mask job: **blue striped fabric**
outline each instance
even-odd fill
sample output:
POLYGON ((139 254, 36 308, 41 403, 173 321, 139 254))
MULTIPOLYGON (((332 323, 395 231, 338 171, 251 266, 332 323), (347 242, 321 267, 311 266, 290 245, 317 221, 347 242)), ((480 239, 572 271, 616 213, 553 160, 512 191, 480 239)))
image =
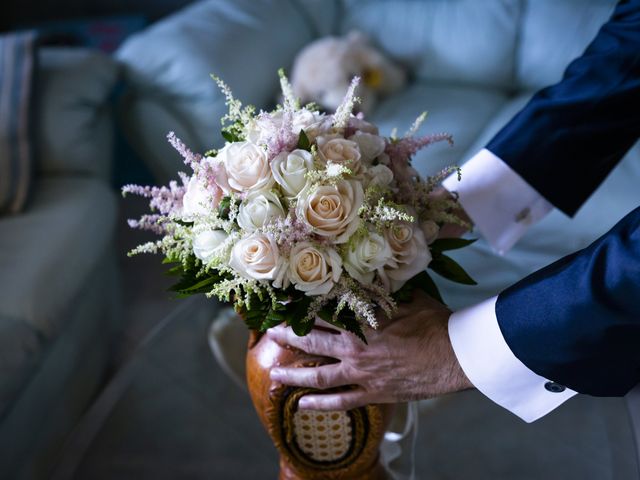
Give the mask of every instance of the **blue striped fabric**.
POLYGON ((0 36, 0 214, 20 212, 27 199, 31 181, 32 167, 32 150, 30 132, 31 91, 33 82, 35 33, 30 31, 5 34, 0 36))

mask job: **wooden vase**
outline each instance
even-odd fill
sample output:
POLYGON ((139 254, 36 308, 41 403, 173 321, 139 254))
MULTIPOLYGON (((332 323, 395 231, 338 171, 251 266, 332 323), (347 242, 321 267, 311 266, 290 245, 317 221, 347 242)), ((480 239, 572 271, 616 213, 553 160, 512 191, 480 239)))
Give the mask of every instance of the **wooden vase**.
POLYGON ((310 356, 298 349, 281 347, 260 333, 251 332, 246 362, 248 387, 260 420, 268 432, 280 455, 280 480, 326 480, 341 479, 380 480, 388 478, 385 470, 380 463, 379 448, 392 413, 392 406, 371 405, 347 411, 326 412, 303 410, 298 411, 297 405, 300 398, 313 389, 284 386, 270 381, 269 370, 275 366, 310 367, 328 363, 331 359, 310 356))

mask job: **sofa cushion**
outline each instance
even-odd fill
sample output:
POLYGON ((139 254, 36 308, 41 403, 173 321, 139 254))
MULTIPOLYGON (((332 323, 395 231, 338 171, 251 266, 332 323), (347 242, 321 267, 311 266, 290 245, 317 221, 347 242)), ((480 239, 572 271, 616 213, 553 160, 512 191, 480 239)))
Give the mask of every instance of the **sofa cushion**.
POLYGON ((413 164, 421 174, 432 174, 447 166, 460 165, 469 146, 483 130, 485 126, 507 101, 506 95, 498 90, 460 86, 449 86, 417 83, 381 103, 370 119, 380 127, 380 133, 388 136, 395 127, 400 135, 410 128, 417 116, 425 110, 429 116, 418 133, 425 134, 446 132, 453 135, 454 141, 453 148, 445 142, 432 145, 420 151, 413 159, 413 164))
MULTIPOLYGON (((592 196, 582 207, 574 218, 569 218, 558 210, 554 210, 537 224, 531 227, 515 247, 503 256, 496 255, 482 238, 470 247, 451 253, 479 283, 473 287, 460 286, 444 280, 440 283, 444 288, 443 293, 452 306, 457 308, 477 302, 496 294, 530 273, 568 254, 585 247, 608 230, 624 216, 638 206, 638 186, 640 182, 640 141, 631 150, 592 196)), ((486 145, 491 138, 527 103, 533 93, 524 93, 510 100, 491 120, 463 157, 468 158, 486 145)), ((567 178, 565 182, 570 183, 572 178, 567 178)))
POLYGON ((68 305, 87 282, 98 281, 90 278, 89 274, 104 255, 113 240, 116 214, 115 196, 102 181, 86 178, 51 178, 35 180, 32 203, 26 212, 3 219, 0 224, 0 326, 0 414, 38 363, 43 347, 63 326, 68 305))
POLYGON ((595 36, 600 27, 607 21, 617 0, 528 0, 523 12, 516 64, 516 85, 524 89, 537 89, 553 84, 560 80, 565 69, 571 61, 580 55, 595 36))
POLYGON ((39 52, 36 90, 37 148, 37 172, 41 175, 65 174, 72 173, 94 175, 109 178, 112 154, 112 117, 107 101, 112 93, 118 77, 118 64, 104 54, 83 49, 71 48, 41 48, 39 52))
POLYGON ((423 1, 409 0, 398 1, 384 0, 344 0, 345 12, 340 28, 343 33, 356 29, 366 33, 387 53, 404 64, 421 80, 425 80, 493 86, 507 86, 511 84, 513 74, 520 2, 508 0, 427 0, 423 1))
POLYGON ((0 223, 0 284, 4 285, 0 290, 0 317, 20 319, 45 336, 51 335, 59 326, 59 313, 82 284, 87 281, 86 274, 106 249, 114 237, 116 206, 114 193, 101 181, 87 178, 60 177, 37 180, 34 185, 33 203, 25 213, 3 219, 0 223))
MULTIPOLYGON (((175 131, 193 150, 202 151, 221 144, 220 119, 226 112, 224 98, 210 77, 212 73, 220 77, 231 87, 236 98, 247 104, 253 104, 261 108, 272 106, 277 98, 279 83, 277 73, 278 68, 289 68, 296 53, 320 32, 315 13, 310 13, 297 1, 212 0, 198 3, 153 25, 148 29, 130 38, 117 52, 117 57, 125 66, 125 75, 131 89, 122 106, 121 113, 128 139, 154 172, 163 180, 174 176, 181 163, 180 158, 165 141, 168 131, 175 131)), ((317 11, 320 18, 327 15, 324 25, 334 23, 333 2, 326 2, 327 8, 317 11)), ((307 2, 310 8, 319 5, 315 2, 307 2)))

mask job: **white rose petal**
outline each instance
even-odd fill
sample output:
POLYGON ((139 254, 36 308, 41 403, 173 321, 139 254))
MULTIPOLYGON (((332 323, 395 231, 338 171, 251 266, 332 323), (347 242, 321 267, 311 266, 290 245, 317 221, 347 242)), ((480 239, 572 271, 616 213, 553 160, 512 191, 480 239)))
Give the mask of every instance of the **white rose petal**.
POLYGON ((368 133, 361 132, 357 132, 348 139, 355 142, 356 142, 362 157, 362 161, 367 164, 370 164, 373 160, 384 152, 386 145, 385 140, 379 136, 368 133))
POLYGON ((262 227, 275 218, 281 218, 285 216, 284 210, 277 195, 269 191, 259 191, 251 193, 244 199, 239 208, 237 219, 239 226, 243 229, 250 232, 262 227))
POLYGON ((273 185, 274 181, 272 176, 268 158, 266 151, 255 144, 250 142, 236 142, 227 144, 219 153, 217 157, 223 164, 226 172, 228 185, 234 190, 240 192, 244 192, 255 190, 268 189, 273 185))
POLYGON ((360 161, 361 155, 358 146, 356 142, 339 137, 335 138, 329 136, 327 137, 320 137, 317 139, 318 151, 318 156, 325 164, 330 162, 336 164, 343 165, 348 168, 356 175, 363 173, 363 166, 360 161))
POLYGON ((205 230, 195 235, 193 239, 193 249, 195 256, 206 264, 213 258, 220 253, 221 249, 220 248, 228 237, 227 233, 221 230, 205 230))
POLYGON ((415 223, 402 222, 398 222, 385 232, 385 236, 392 250, 392 256, 383 270, 379 271, 379 274, 384 283, 388 283, 391 293, 399 290, 407 281, 426 269, 431 261, 432 257, 423 233, 415 223))
POLYGON ((387 187, 392 183, 394 178, 393 173, 389 168, 384 165, 375 165, 368 169, 365 176, 368 181, 368 185, 377 185, 383 187, 387 187))
POLYGON ((437 238, 439 233, 439 227, 433 220, 428 220, 421 223, 421 228, 426 240, 427 244, 429 245, 434 242, 437 238))
POLYGON ((342 270, 342 260, 336 251, 330 248, 320 249, 309 242, 301 242, 292 248, 288 264, 287 275, 287 283, 291 282, 297 290, 304 291, 308 296, 317 295, 325 295, 332 289, 334 284, 339 280, 342 270))
POLYGON ((269 236, 262 234, 254 234, 238 241, 234 246, 232 250, 229 265, 241 275, 249 279, 266 280, 273 280, 277 275, 279 269, 282 265, 282 261, 275 241, 269 236))
POLYGON ((336 244, 345 243, 358 227, 360 220, 358 212, 364 200, 364 193, 361 183, 355 180, 342 180, 333 185, 321 186, 310 192, 302 192, 296 207, 297 217, 311 227, 314 233, 321 236, 332 238, 336 244))
POLYGON ((391 258, 392 254, 391 248, 385 237, 370 231, 369 235, 361 238, 348 249, 344 262, 344 267, 351 276, 363 284, 371 284, 376 271, 384 267, 391 258))
POLYGON ((306 173, 313 170, 313 158, 310 152, 303 150, 297 149, 289 153, 287 152, 282 152, 273 159, 271 163, 271 168, 274 179, 280 186, 287 197, 292 198, 296 197, 304 188, 307 184, 306 173))
POLYGON ((186 191, 182 200, 182 215, 185 217, 191 217, 201 215, 206 215, 210 214, 213 207, 213 202, 210 194, 201 180, 195 176, 192 176, 187 185, 186 191))

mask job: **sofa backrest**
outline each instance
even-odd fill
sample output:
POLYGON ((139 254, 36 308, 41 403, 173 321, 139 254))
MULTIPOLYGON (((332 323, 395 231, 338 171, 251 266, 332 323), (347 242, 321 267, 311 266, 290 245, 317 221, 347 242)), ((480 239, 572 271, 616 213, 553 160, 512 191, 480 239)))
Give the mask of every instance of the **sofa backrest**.
POLYGON ((206 0, 173 15, 130 38, 117 52, 118 59, 124 64, 129 93, 122 105, 120 116, 129 140, 161 181, 174 177, 181 160, 163 138, 172 129, 193 149, 199 151, 220 146, 219 119, 226 111, 223 97, 208 75, 216 72, 231 86, 237 98, 262 108, 272 106, 278 92, 276 70, 280 67, 289 68, 300 49, 318 37, 331 34, 345 34, 353 30, 363 31, 392 58, 405 65, 415 81, 448 86, 458 85, 485 88, 506 96, 543 87, 558 80, 569 62, 581 53, 610 14, 616 0, 206 0))
POLYGON ((36 174, 41 176, 67 174, 91 175, 108 179, 112 162, 112 143, 113 120, 109 105, 109 98, 118 79, 118 64, 106 55, 90 50, 74 48, 47 47, 39 50, 35 89, 36 128, 35 132, 36 164, 36 174))
POLYGON ((193 5, 129 38, 116 54, 124 66, 129 91, 120 112, 129 141, 162 181, 175 174, 178 156, 165 140, 166 133, 173 130, 193 149, 199 151, 221 145, 220 119, 226 112, 224 98, 209 74, 217 74, 232 88, 234 95, 245 103, 263 107, 272 106, 278 91, 277 68, 289 68, 296 53, 318 35, 328 34, 327 28, 335 23, 335 3, 329 0, 322 9, 320 0, 311 0, 309 6, 315 13, 305 8, 296 0, 210 0, 193 5))
POLYGON ((524 90, 541 88, 559 80, 567 64, 580 54, 609 16, 615 4, 614 0, 342 0, 343 14, 339 29, 341 33, 357 30, 363 31, 396 60, 406 65, 418 80, 524 90))
POLYGON ((520 31, 515 60, 516 64, 514 83, 519 89, 538 89, 555 83, 560 80, 565 69, 571 60, 581 55, 588 44, 593 40, 599 29, 608 20, 617 0, 528 0, 524 5, 519 31, 520 31))

